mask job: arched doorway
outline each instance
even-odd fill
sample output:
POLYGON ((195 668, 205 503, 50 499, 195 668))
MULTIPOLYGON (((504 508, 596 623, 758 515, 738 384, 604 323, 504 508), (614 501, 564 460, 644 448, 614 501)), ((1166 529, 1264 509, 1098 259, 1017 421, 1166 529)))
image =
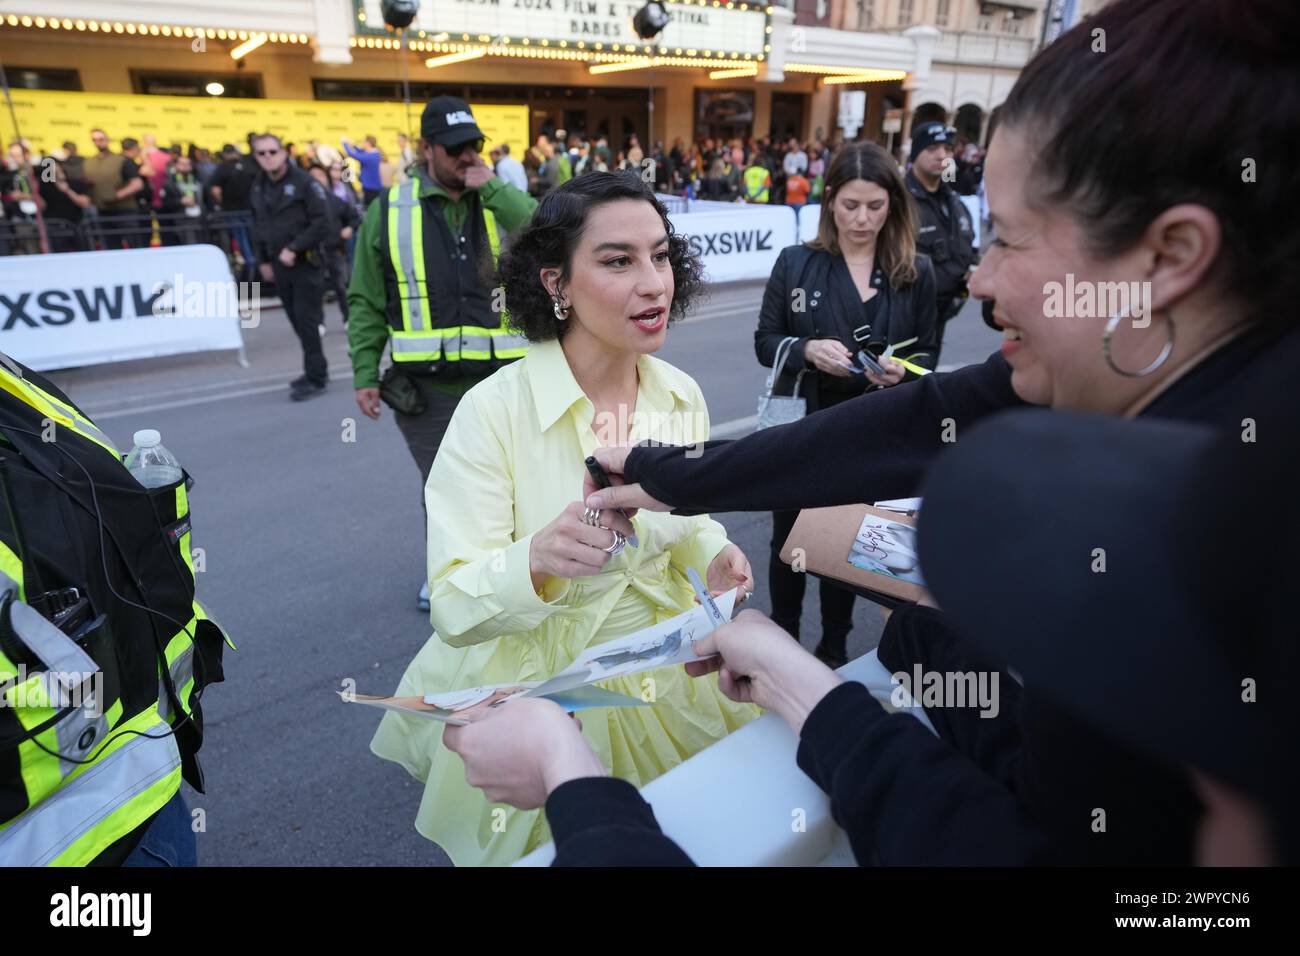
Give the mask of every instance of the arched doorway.
POLYGON ((968 103, 961 106, 956 113, 953 124, 958 132, 959 136, 970 142, 981 145, 981 132, 983 127, 984 113, 980 106, 973 103, 968 103))
POLYGON ((948 114, 947 109, 940 104, 932 102, 928 102, 914 108, 911 125, 913 130, 925 123, 934 121, 947 122, 948 114))

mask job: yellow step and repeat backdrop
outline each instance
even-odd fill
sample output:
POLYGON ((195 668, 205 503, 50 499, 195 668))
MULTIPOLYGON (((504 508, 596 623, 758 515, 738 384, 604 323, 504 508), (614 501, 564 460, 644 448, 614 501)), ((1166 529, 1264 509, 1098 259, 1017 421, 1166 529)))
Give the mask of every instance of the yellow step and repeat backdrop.
MULTIPOLYGON (((397 134, 408 129, 404 104, 350 101, 235 99, 21 90, 11 91, 19 129, 16 133, 8 109, 0 110, 0 128, 5 146, 21 135, 38 154, 46 155, 67 141, 76 142, 80 155, 94 154, 89 130, 102 127, 109 136, 115 152, 124 137, 140 138, 152 133, 161 147, 195 144, 215 153, 228 142, 246 151, 246 135, 251 132, 271 132, 303 146, 313 139, 338 148, 343 137, 359 144, 367 134, 377 136, 380 147, 392 159, 396 158, 397 134)), ((527 106, 470 105, 490 147, 508 142, 513 156, 521 157, 530 143, 527 106)), ((411 103, 411 137, 416 140, 423 103, 411 103)))

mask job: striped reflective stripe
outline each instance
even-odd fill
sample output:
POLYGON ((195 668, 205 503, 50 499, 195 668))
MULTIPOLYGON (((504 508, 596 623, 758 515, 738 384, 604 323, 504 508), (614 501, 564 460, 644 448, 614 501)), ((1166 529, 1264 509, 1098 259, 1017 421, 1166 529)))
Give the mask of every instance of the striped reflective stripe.
MULTIPOLYGON (((193 690, 194 680, 193 664, 194 646, 189 634, 194 633, 199 619, 197 615, 191 618, 186 630, 179 633, 171 639, 165 650, 165 655, 171 682, 179 698, 183 712, 190 713, 190 696, 193 690)), ((162 676, 160 662, 159 672, 158 714, 169 721, 172 715, 170 699, 162 676)))
MULTIPOLYGON (((418 193, 418 180, 390 188, 387 224, 390 260, 398 278, 403 331, 391 331, 391 354, 394 362, 414 362, 474 360, 487 362, 493 358, 518 358, 527 353, 527 339, 511 333, 506 324, 507 312, 502 308, 500 327, 492 329, 475 326, 432 328, 432 310, 427 298, 423 221, 423 210, 418 193)), ((493 263, 498 261, 502 241, 495 215, 484 206, 482 212, 493 263)))
POLYGON ((493 264, 496 265, 499 257, 501 239, 497 227, 495 216, 492 211, 484 207, 483 212, 484 220, 490 248, 493 264))
POLYGON ((81 683, 80 675, 94 674, 99 668, 89 654, 61 630, 28 605, 24 603, 12 603, 9 610, 11 629, 20 641, 39 658, 47 670, 55 674, 60 684, 69 688, 81 683))
POLYGON ((460 338, 460 358, 470 360, 490 360, 492 356, 491 349, 491 335, 490 330, 467 326, 462 328, 462 334, 460 338), (477 334, 467 334, 472 332, 477 334))
POLYGON ((418 198, 418 180, 413 180, 392 187, 389 194, 388 221, 390 256, 402 290, 401 299, 403 327, 409 331, 422 331, 426 329, 426 299, 427 291, 423 250, 423 211, 418 198))
POLYGON ((438 358, 446 352, 446 359, 451 362, 459 358, 458 343, 443 343, 447 339, 458 339, 461 329, 456 328, 436 329, 426 332, 392 332, 391 337, 391 353, 394 361, 430 361, 438 358))
POLYGON ((25 379, 16 376, 0 366, 0 387, 14 395, 18 399, 42 412, 46 417, 81 435, 104 448, 120 461, 121 455, 108 437, 99 429, 69 406, 25 379))
POLYGON ((85 865, 115 841, 129 833, 159 810, 180 787, 181 757, 170 729, 151 711, 146 711, 122 726, 151 736, 124 734, 113 742, 111 751, 98 758, 95 763, 78 768, 59 789, 0 829, 0 866, 85 865))
MULTIPOLYGON (((193 580, 194 574, 193 556, 191 552, 191 532, 187 530, 180 538, 177 544, 184 562, 188 569, 193 580)), ((187 493, 184 480, 175 488, 176 512, 178 522, 189 514, 187 493)))
POLYGON ((527 339, 506 329, 492 331, 493 346, 495 354, 498 358, 519 358, 526 354, 529 344, 527 339))
MULTIPOLYGON (((49 726, 38 734, 20 742, 18 746, 19 772, 29 805, 34 805, 59 787, 65 776, 60 767, 61 761, 50 754, 58 752, 59 738, 57 727, 49 726)), ((16 715, 24 731, 31 732, 54 718, 57 711, 50 705, 50 700, 43 673, 35 673, 20 684, 8 684, 3 696, 4 705, 16 715)))
POLYGON ((22 562, 18 557, 4 542, 0 540, 0 590, 15 590, 18 600, 24 600, 23 577, 22 562))

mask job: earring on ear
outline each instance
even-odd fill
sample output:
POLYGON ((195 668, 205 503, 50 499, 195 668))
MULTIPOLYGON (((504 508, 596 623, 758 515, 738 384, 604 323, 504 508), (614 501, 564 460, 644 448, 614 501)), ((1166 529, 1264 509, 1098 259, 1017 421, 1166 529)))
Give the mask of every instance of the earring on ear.
POLYGON ((1172 352, 1174 345, 1174 335, 1175 327, 1172 315, 1168 308, 1150 313, 1163 318, 1166 328, 1166 339, 1159 354, 1144 368, 1134 371, 1123 369, 1115 362, 1112 345, 1112 337, 1123 320, 1130 317, 1125 310, 1121 310, 1112 315, 1105 327, 1102 338, 1102 352, 1105 362, 1116 374, 1130 378, 1140 378, 1152 374, 1164 364, 1172 352))
POLYGON ((556 320, 562 322, 568 319, 568 315, 569 307, 563 304, 560 296, 553 296, 553 312, 556 320))

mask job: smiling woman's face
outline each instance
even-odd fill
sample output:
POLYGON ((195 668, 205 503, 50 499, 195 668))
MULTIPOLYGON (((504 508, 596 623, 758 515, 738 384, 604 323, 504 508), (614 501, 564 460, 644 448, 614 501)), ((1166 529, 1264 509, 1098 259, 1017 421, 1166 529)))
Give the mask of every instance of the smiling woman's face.
MULTIPOLYGON (((1131 401, 1139 380, 1122 378, 1107 366, 1102 353, 1102 337, 1108 319, 1101 295, 1093 295, 1094 308, 1077 308, 1081 289, 1105 290, 1103 283, 1140 282, 1146 277, 1141 249, 1109 259, 1098 259, 1089 249, 1075 217, 1062 206, 1034 205, 1030 203, 1033 171, 1030 146, 1014 128, 999 127, 989 147, 985 173, 985 186, 995 237, 969 284, 976 298, 996 300, 993 319, 1005 330, 1002 351, 1011 367, 1013 389, 1024 400, 1057 408, 1118 412, 1131 401)), ((1127 369, 1142 369, 1157 356, 1165 340, 1160 318, 1138 331, 1124 321, 1113 337, 1112 348, 1116 363, 1127 369)))
MULTIPOLYGON (((580 241, 572 255, 569 282, 560 286, 563 298, 570 306, 569 321, 611 348, 639 353, 653 353, 663 346, 674 292, 674 282, 665 227, 657 211, 647 201, 627 198, 603 203, 590 212, 580 241)), ((544 269, 541 276, 549 289, 554 290, 553 269, 544 269)))

